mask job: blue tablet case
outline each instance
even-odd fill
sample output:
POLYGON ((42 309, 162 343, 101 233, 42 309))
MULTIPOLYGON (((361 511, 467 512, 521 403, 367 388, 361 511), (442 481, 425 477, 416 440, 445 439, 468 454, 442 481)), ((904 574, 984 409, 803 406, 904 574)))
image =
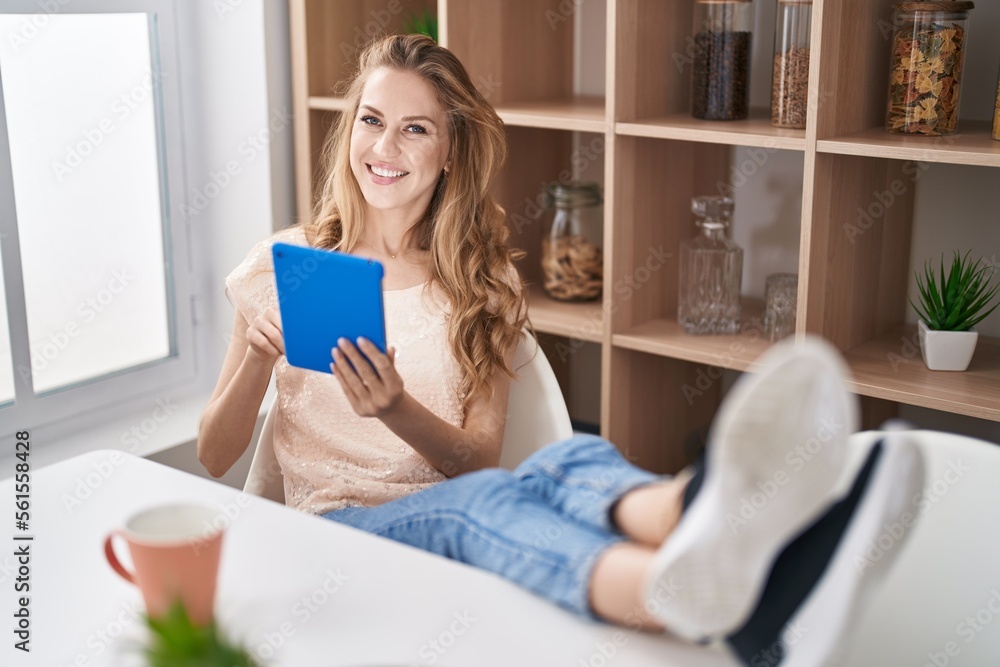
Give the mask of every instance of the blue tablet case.
POLYGON ((337 252, 280 243, 274 243, 272 250, 286 356, 288 363, 294 366, 330 373, 331 352, 340 337, 346 337, 354 343, 362 336, 370 340, 385 353, 386 347, 382 289, 383 267, 379 262, 337 252))

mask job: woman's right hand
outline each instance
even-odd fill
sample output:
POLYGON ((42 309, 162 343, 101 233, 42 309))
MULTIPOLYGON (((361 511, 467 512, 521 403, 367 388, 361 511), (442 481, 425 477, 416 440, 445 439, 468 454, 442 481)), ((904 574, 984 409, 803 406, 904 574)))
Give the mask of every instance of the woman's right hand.
POLYGON ((246 336, 249 346, 247 351, 260 361, 272 366, 284 352, 284 347, 280 314, 278 306, 272 306, 254 319, 247 328, 246 336))

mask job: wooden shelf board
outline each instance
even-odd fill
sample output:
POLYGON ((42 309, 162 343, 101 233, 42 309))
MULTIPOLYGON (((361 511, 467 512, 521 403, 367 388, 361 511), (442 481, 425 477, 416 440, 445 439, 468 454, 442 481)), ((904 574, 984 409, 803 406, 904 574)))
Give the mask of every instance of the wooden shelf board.
POLYGON ((346 99, 332 96, 311 96, 309 99, 309 108, 317 110, 342 111, 346 111, 348 107, 348 103, 346 99))
POLYGON ((881 126, 848 135, 817 141, 818 152, 870 157, 977 166, 1000 167, 1000 142, 991 139, 991 123, 982 121, 960 121, 958 134, 941 137, 928 137, 887 133, 881 126))
POLYGON ((922 359, 915 325, 905 325, 848 351, 845 356, 854 376, 851 389, 858 394, 1000 422, 1000 338, 980 336, 974 358, 968 370, 964 372, 928 371, 922 359))
POLYGON ((742 371, 747 370, 754 360, 772 345, 764 336, 762 322, 763 304, 761 300, 744 298, 743 333, 732 335, 695 335, 687 334, 676 319, 670 318, 655 319, 631 328, 624 332, 612 336, 612 343, 617 347, 719 367, 742 371))
POLYGON ((615 127, 616 134, 664 139, 770 148, 785 150, 804 151, 806 146, 805 130, 800 130, 777 128, 771 125, 769 109, 752 109, 749 119, 737 121, 715 121, 696 119, 688 113, 676 114, 628 122, 618 122, 615 127))
POLYGON ((538 286, 531 286, 528 291, 529 315, 532 324, 538 332, 558 335, 590 342, 601 343, 603 326, 602 305, 600 301, 580 303, 563 302, 551 298, 538 286))
POLYGON ((506 103, 497 106, 496 110, 505 124, 513 126, 604 133, 606 129, 605 114, 605 98, 597 96, 576 96, 568 99, 544 100, 506 103))

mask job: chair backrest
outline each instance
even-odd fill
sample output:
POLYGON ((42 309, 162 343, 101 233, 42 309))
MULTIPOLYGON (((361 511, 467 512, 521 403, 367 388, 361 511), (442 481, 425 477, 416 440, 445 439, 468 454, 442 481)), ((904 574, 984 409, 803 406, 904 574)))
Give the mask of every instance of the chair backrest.
POLYGON ((269 408, 256 443, 255 450, 248 475, 244 487, 244 492, 262 497, 284 504, 285 499, 283 477, 273 449, 274 429, 274 424, 276 417, 276 402, 269 408))
MULTIPOLYGON (((501 467, 512 469, 528 456, 547 444, 572 437, 572 428, 567 407, 550 364, 532 336, 528 333, 515 351, 513 364, 517 377, 510 385, 506 423, 500 462, 501 467)), ((273 450, 273 432, 276 409, 273 404, 268 412, 257 440, 255 452, 244 488, 245 492, 284 503, 283 478, 273 450)))
POLYGON ((531 454, 548 444, 570 438, 573 432, 567 407, 554 373, 548 360, 531 334, 527 333, 515 352, 513 367, 517 377, 510 385, 506 423, 500 461, 500 467, 512 469, 531 454))

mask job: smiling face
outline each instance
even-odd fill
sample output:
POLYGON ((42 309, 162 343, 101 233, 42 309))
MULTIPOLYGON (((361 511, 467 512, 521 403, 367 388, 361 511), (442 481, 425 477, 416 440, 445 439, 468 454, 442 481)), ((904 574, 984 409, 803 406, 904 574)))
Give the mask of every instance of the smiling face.
POLYGON ((370 210, 391 212, 416 221, 423 215, 429 205, 438 179, 447 162, 450 145, 446 118, 432 85, 415 73, 383 68, 372 73, 366 82, 351 135, 350 156, 351 168, 370 210))

